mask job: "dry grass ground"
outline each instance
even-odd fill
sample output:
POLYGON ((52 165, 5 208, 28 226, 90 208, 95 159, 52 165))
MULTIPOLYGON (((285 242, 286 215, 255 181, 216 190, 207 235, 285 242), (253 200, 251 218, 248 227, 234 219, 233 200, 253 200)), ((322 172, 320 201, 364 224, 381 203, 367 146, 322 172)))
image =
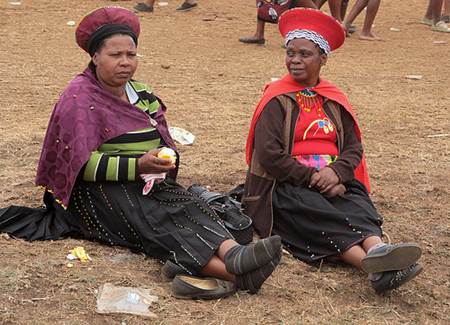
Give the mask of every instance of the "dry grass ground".
MULTIPOLYGON (((429 137, 450 132, 450 35, 434 33, 419 23, 427 0, 383 1, 374 29, 386 41, 373 43, 349 38, 344 47, 331 56, 322 74, 347 92, 360 118, 373 187, 373 200, 385 218, 384 228, 394 241, 415 240, 425 249, 422 263, 426 270, 411 283, 387 296, 375 296, 363 274, 348 267, 323 265, 319 271, 287 256, 257 296, 243 293, 221 301, 179 301, 171 297, 168 284, 160 280, 158 262, 121 249, 73 239, 51 242, 27 242, 0 237, 0 324, 352 324, 450 324, 450 136, 429 137), (123 315, 99 315, 95 313, 95 291, 105 281, 120 285, 149 287, 161 298, 154 310, 159 318, 153 320, 123 315), (65 267, 65 257, 70 248, 82 244, 93 257, 93 262, 69 268, 65 267), (423 80, 407 80, 404 75, 422 74, 423 80), (391 27, 399 28, 400 32, 390 31, 391 27)), ((177 0, 171 0, 169 6, 156 8, 155 13, 142 15, 141 58, 137 78, 150 83, 169 107, 168 118, 171 124, 185 128, 197 135, 196 143, 189 147, 180 147, 182 162, 180 181, 186 185, 196 182, 225 191, 244 180, 245 167, 243 150, 251 114, 265 83, 285 73, 280 39, 274 26, 268 26, 266 46, 246 46, 237 42, 237 37, 253 32, 255 16, 254 2, 200 0, 199 8, 187 13, 176 12, 177 0)), ((78 0, 23 0, 19 7, 2 0, 0 4, 0 115, 0 206, 19 204, 38 206, 42 191, 33 187, 35 168, 48 119, 54 103, 69 80, 86 66, 88 58, 74 43, 74 28, 65 23, 70 20, 78 21, 85 13, 99 6, 115 4, 131 8, 134 1, 78 0)))

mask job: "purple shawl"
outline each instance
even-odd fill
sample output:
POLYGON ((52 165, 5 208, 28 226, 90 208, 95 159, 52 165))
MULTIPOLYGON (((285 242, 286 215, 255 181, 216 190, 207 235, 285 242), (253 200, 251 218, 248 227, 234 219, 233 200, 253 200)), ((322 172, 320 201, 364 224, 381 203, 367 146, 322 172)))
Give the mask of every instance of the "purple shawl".
MULTIPOLYGON (((89 159, 92 151, 96 150, 102 143, 125 133, 150 126, 150 119, 148 114, 131 104, 124 101, 102 88, 91 69, 87 68, 84 72, 78 75, 73 79, 60 97, 53 110, 46 133, 37 170, 36 185, 45 187, 48 191, 52 192, 56 200, 66 208, 68 204, 77 177, 82 167, 89 159)), ((167 107, 158 99, 161 105, 154 118, 157 123, 155 127, 159 132, 163 141, 169 146, 175 150, 175 144, 170 136, 164 116, 167 107)))

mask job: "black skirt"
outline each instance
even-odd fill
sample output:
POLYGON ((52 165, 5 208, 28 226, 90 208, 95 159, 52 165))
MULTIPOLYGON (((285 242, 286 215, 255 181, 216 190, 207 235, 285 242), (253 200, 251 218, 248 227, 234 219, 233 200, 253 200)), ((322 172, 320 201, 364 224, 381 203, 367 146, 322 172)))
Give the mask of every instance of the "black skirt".
POLYGON ((70 203, 67 211, 51 203, 50 195, 46 193, 47 209, 34 209, 14 206, 0 210, 0 230, 21 238, 32 240, 57 239, 69 236, 81 237, 86 239, 100 241, 107 244, 124 246, 162 260, 170 259, 191 274, 197 274, 207 264, 223 241, 233 238, 216 214, 206 203, 177 184, 167 181, 155 186, 148 195, 142 195, 143 182, 108 182, 98 183, 78 181, 72 193, 70 203))
POLYGON ((364 185, 355 180, 346 184, 347 191, 342 197, 326 198, 316 190, 285 183, 277 184, 273 194, 273 206, 274 216, 273 233, 281 236, 286 247, 297 258, 308 263, 314 263, 323 258, 338 255, 370 236, 382 236, 382 218, 377 212, 369 197, 364 185))

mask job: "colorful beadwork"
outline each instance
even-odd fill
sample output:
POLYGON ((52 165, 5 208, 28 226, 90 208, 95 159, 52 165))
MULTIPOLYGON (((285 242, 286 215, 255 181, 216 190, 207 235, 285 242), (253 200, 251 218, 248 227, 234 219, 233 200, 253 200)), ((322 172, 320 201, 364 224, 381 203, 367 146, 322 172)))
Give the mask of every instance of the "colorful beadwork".
POLYGON ((322 113, 322 107, 323 101, 322 97, 318 95, 315 91, 314 91, 310 89, 306 88, 296 93, 296 97, 298 105, 299 105, 300 109, 308 113, 309 113, 313 110, 317 110, 318 116, 321 117, 322 113))

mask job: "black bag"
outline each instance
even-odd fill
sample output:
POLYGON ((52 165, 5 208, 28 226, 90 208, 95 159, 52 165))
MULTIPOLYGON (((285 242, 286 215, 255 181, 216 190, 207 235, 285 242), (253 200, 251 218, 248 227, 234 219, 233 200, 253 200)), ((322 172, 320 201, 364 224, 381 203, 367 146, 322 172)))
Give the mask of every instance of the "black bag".
POLYGON ((209 190, 199 185, 195 184, 186 189, 191 193, 195 194, 207 203, 217 214, 223 221, 225 226, 235 238, 238 243, 244 245, 250 243, 253 238, 252 220, 246 215, 242 213, 241 204, 230 196, 221 194, 222 193, 207 191, 209 190))

